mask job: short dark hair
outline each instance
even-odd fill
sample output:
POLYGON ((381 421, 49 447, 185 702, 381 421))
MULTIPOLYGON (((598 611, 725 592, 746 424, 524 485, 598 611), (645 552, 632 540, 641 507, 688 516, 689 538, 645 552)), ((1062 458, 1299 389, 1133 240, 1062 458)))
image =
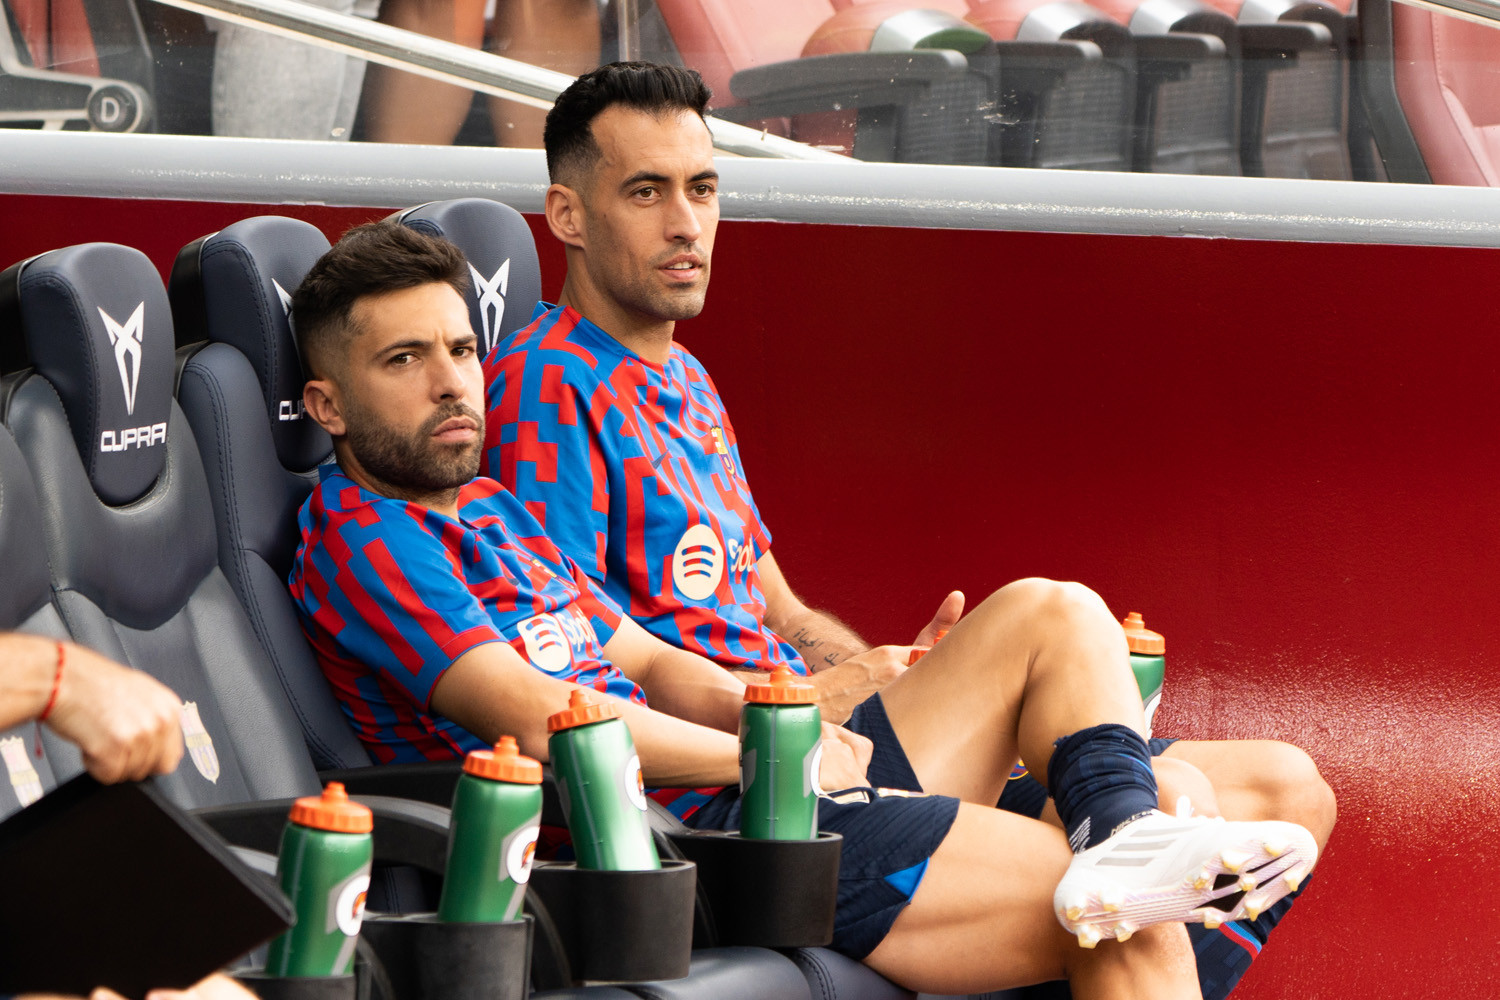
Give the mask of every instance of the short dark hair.
POLYGON ((357 330, 351 313, 355 303, 363 297, 435 283, 446 283, 464 297, 471 288, 466 258, 456 245, 440 237, 426 235, 394 221, 384 220, 351 228, 312 267, 292 296, 292 321, 306 378, 325 377, 330 352, 344 345, 357 330))
POLYGON ((704 118, 712 94, 697 71, 647 62, 617 62, 604 65, 580 77, 558 97, 545 122, 544 141, 549 178, 563 184, 565 176, 590 167, 602 155, 591 130, 593 120, 609 107, 619 104, 656 116, 689 110, 704 118))

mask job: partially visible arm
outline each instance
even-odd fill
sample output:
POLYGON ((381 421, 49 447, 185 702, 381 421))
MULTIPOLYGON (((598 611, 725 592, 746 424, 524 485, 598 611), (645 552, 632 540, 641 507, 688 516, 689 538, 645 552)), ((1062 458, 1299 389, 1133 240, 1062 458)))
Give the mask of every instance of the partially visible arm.
POLYGON ((605 655, 630 679, 641 685, 651 705, 658 710, 679 718, 728 733, 737 733, 745 686, 743 682, 711 661, 663 642, 626 616, 604 648, 605 655))
POLYGON ((170 773, 179 763, 183 749, 179 700, 168 688, 144 673, 120 665, 70 641, 62 643, 62 673, 58 674, 58 645, 54 640, 22 635, 0 635, 0 729, 41 716, 57 682, 57 697, 46 723, 59 736, 79 746, 86 769, 101 782, 139 780, 156 773, 170 773))
POLYGON ((43 711, 55 677, 57 653, 52 641, 33 636, 11 634, 0 636, 0 730, 36 718, 43 711))
POLYGON ((832 614, 808 608, 791 589, 771 552, 767 551, 756 561, 762 589, 766 602, 766 626, 795 647, 813 672, 825 670, 870 649, 870 645, 832 614))
MULTIPOLYGON (((819 706, 826 721, 841 723, 847 720, 856 706, 906 671, 914 647, 888 645, 873 648, 834 616, 807 607, 790 588, 769 550, 756 562, 767 605, 766 624, 793 645, 803 657, 812 672, 811 681, 819 692, 819 706)), ((933 619, 918 633, 917 646, 930 646, 940 632, 954 625, 962 613, 964 595, 956 590, 945 597, 933 619)))
MULTIPOLYGON (((432 693, 431 708, 489 742, 504 734, 515 735, 523 753, 544 761, 548 759, 546 718, 566 708, 575 685, 546 675, 530 666, 508 643, 491 642, 470 649, 443 672, 432 693)), ((629 727, 648 783, 670 787, 722 786, 738 782, 738 747, 736 737, 618 699, 614 704, 629 727)))

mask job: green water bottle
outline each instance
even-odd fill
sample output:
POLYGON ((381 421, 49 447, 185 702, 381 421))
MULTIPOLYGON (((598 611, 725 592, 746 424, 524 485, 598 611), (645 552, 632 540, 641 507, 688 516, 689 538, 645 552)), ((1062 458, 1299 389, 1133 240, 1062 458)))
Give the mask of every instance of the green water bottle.
POLYGON ((1145 712, 1146 734, 1150 738, 1154 716, 1160 704, 1164 679, 1164 637, 1160 634, 1145 628, 1142 614, 1131 611, 1122 622, 1130 654, 1130 663, 1139 687, 1145 712))
POLYGON ((611 699, 595 695, 580 687, 573 691, 568 709, 548 717, 549 750, 579 868, 598 870, 647 870, 661 867, 647 819, 647 807, 639 760, 628 728, 611 699))
POLYGON ((816 704, 817 689, 782 664, 775 669, 767 684, 747 685, 740 719, 741 835, 748 838, 779 840, 809 840, 817 837, 818 802, 815 789, 822 748, 821 714, 816 704))
POLYGON ((271 944, 266 968, 267 975, 286 977, 315 977, 347 974, 351 968, 370 881, 373 817, 371 809, 350 801, 341 782, 329 782, 321 797, 299 798, 292 807, 281 841, 278 868, 280 886, 293 903, 297 921, 271 944))
POLYGON ((536 846, 542 807, 542 766, 537 760, 520 754, 515 738, 503 735, 492 750, 477 750, 468 754, 453 797, 449 850, 437 916, 440 922, 489 923, 515 920, 520 912, 536 846))

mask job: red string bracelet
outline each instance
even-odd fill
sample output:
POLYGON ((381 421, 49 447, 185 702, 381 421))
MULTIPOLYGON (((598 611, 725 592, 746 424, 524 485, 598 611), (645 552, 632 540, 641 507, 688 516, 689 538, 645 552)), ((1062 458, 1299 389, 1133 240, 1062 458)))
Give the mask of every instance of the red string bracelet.
POLYGON ((38 723, 45 723, 53 710, 57 700, 63 675, 65 658, 64 647, 62 641, 55 641, 57 655, 54 681, 50 695, 43 710, 37 718, 38 723))

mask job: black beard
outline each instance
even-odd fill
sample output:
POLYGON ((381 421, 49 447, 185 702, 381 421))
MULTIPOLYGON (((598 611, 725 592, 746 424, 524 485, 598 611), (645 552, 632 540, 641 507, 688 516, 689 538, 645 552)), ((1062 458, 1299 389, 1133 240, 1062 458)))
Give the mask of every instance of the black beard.
POLYGON ((454 403, 439 410, 409 437, 390 428, 353 400, 346 400, 346 423, 348 448, 368 476, 389 488, 391 496, 420 502, 454 492, 478 475, 483 450, 483 417, 464 404, 454 403), (458 416, 471 418, 479 426, 476 440, 460 445, 445 445, 432 441, 431 435, 442 422, 458 416))

